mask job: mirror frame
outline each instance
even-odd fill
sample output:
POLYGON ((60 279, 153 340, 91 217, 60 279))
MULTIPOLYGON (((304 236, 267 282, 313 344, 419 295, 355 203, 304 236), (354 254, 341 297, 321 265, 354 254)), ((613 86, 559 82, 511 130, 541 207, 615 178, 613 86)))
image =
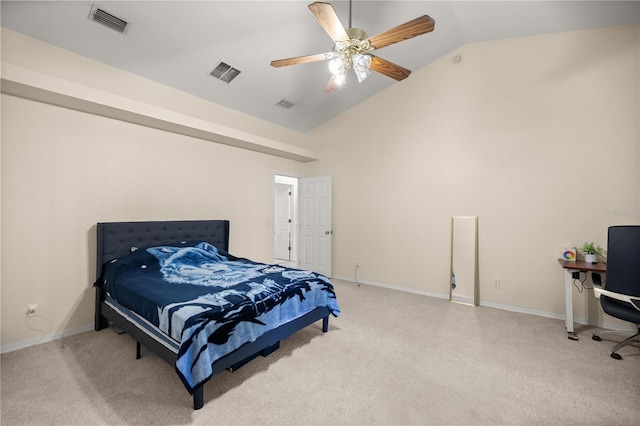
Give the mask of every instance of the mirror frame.
POLYGON ((450 263, 449 288, 449 301, 470 306, 478 306, 478 279, 479 275, 478 266, 478 216, 451 216, 451 240, 450 263), (467 295, 454 298, 453 289, 454 272, 455 230, 455 224, 457 220, 473 220, 473 243, 472 251, 473 261, 472 295, 467 297, 467 295))

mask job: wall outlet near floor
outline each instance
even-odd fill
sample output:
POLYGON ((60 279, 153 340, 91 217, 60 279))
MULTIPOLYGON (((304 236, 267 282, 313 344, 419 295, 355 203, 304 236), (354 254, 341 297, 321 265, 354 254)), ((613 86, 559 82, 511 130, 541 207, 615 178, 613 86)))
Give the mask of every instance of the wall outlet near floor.
POLYGON ((33 317, 38 316, 38 304, 29 304, 28 306, 27 304, 27 309, 26 313, 25 313, 27 317, 33 317))
POLYGON ((494 279, 493 282, 493 288, 498 289, 500 288, 500 280, 498 279, 494 279))

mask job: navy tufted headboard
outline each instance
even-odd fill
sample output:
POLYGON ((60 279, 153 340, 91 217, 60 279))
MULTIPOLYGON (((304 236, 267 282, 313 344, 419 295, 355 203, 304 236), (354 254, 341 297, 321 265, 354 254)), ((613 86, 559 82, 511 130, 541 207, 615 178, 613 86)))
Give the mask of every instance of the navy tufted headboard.
POLYGON ((229 220, 194 220, 192 221, 161 221, 139 222, 106 222, 97 224, 97 278, 101 276, 102 265, 106 262, 131 252, 131 246, 140 248, 166 244, 188 240, 199 240, 206 241, 219 248, 228 252, 229 238, 229 220))

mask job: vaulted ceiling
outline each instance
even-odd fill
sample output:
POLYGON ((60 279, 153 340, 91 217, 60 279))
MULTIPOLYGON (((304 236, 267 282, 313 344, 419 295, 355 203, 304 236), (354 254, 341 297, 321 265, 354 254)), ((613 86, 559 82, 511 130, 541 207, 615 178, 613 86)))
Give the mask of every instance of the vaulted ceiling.
MULTIPOLYGON (((269 66, 272 60, 332 51, 334 44, 307 7, 310 1, 49 1, 3 1, 1 5, 2 26, 227 107, 300 132, 308 131, 393 84, 403 84, 410 79, 398 82, 377 72, 360 84, 352 74, 344 87, 333 93, 323 92, 330 75, 325 61, 278 68, 269 66), (87 18, 94 5, 126 21, 128 26, 122 34, 87 18), (220 61, 240 70, 240 74, 229 84, 209 75, 220 61), (287 110, 276 104, 284 99, 294 105, 287 110)), ((640 22, 640 1, 356 1, 350 7, 347 1, 331 2, 343 25, 361 28, 371 36, 425 14, 437 22, 433 32, 380 49, 375 54, 415 72, 467 43, 640 22)))

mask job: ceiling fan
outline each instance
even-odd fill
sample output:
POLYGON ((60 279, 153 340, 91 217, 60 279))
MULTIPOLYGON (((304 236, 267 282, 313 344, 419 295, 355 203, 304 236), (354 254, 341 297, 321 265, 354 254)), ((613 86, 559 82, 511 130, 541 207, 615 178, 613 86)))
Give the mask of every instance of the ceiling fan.
POLYGON ((313 2, 308 7, 312 13, 334 42, 333 52, 330 52, 271 61, 271 66, 280 67, 298 64, 329 60, 329 69, 332 75, 324 91, 331 92, 336 90, 345 82, 348 71, 352 66, 359 82, 367 78, 372 70, 399 81, 407 78, 412 71, 370 53, 375 50, 433 31, 436 22, 426 14, 422 16, 371 37, 363 30, 351 27, 351 0, 349 6, 349 28, 344 28, 331 4, 323 2, 313 2))

